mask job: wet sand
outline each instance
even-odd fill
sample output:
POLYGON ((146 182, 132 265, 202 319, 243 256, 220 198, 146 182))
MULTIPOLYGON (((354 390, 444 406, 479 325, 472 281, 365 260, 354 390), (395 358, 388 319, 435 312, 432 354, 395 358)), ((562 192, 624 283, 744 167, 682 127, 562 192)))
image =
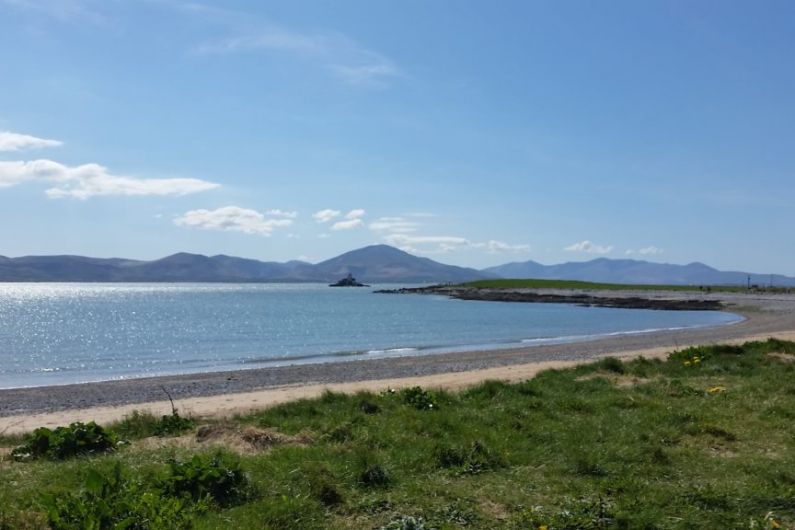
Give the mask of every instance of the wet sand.
MULTIPOLYGON (((170 413, 170 406, 163 388, 167 389, 182 412, 205 416, 222 416, 240 413, 295 399, 317 396, 325 390, 348 392, 363 390, 379 391, 389 387, 419 385, 428 387, 459 388, 489 379, 524 380, 544 369, 562 367, 608 355, 623 356, 635 355, 662 356, 674 349, 691 345, 761 339, 773 336, 795 341, 795 295, 775 295, 736 293, 703 293, 639 292, 627 291, 621 295, 663 298, 693 298, 719 300, 730 311, 744 316, 747 320, 733 325, 617 336, 584 342, 481 351, 475 351, 371 360, 264 368, 45 387, 0 390, 0 433, 24 432, 40 426, 62 425, 77 420, 107 422, 119 419, 133 410, 149 410, 156 414, 170 413)), ((590 291, 589 295, 598 296, 599 292, 590 291)))

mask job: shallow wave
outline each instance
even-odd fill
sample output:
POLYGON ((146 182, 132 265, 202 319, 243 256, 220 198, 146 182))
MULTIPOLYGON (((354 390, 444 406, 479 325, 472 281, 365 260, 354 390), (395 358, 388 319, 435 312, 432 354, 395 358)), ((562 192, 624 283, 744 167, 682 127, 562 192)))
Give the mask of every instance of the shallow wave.
MULTIPOLYGON (((685 326, 667 327, 649 328, 638 330, 620 331, 597 334, 575 335, 552 337, 529 338, 520 340, 522 344, 535 344, 539 345, 548 344, 556 344, 585 341, 603 338, 620 336, 637 335, 657 332, 674 331, 704 327, 708 327, 711 325, 695 325, 693 326, 685 326)), ((731 324, 736 322, 728 322, 731 324)))
POLYGON ((242 360, 243 364, 283 364, 297 361, 299 362, 316 359, 344 358, 374 356, 380 356, 394 354, 406 354, 420 351, 420 348, 410 347, 400 347, 396 348, 363 350, 346 350, 323 353, 302 354, 288 355, 272 357, 260 357, 242 360))

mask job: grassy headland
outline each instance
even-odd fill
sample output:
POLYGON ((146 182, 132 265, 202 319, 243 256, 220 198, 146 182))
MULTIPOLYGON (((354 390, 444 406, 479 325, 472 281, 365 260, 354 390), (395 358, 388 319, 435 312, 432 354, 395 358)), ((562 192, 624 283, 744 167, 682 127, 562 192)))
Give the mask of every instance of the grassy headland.
POLYGON ((467 282, 458 286, 462 287, 500 289, 571 289, 594 290, 653 290, 676 291, 686 291, 699 290, 698 286, 662 285, 640 285, 605 283, 571 280, 522 279, 495 279, 467 282))
MULTIPOLYGON (((666 361, 641 359, 624 362, 613 358, 575 368, 544 372, 531 380, 516 384, 488 382, 458 394, 415 389, 348 395, 326 393, 321 399, 298 401, 225 422, 198 426, 140 414, 108 427, 114 439, 127 438, 132 442, 108 453, 63 460, 39 459, 18 463, 6 455, 0 465, 0 528, 87 528, 85 520, 99 520, 97 528, 108 528, 125 518, 133 528, 471 528, 552 529, 595 528, 793 528, 795 520, 795 343, 772 340, 735 346, 702 347, 673 352, 666 361)), ((20 439, 5 439, 5 446, 19 445, 20 439)))
POLYGON ((498 289, 563 289, 621 291, 699 291, 708 288, 713 291, 732 292, 739 292, 748 290, 744 287, 736 286, 709 286, 675 285, 631 284, 602 283, 571 280, 519 279, 494 279, 492 280, 480 280, 460 284, 459 287, 498 289))

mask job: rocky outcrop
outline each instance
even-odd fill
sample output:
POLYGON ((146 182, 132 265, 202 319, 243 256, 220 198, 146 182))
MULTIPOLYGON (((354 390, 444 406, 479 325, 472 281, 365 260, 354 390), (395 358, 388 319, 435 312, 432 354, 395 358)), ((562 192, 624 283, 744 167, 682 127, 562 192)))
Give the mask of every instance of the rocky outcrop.
POLYGON ((640 309, 665 310, 724 310, 723 304, 717 300, 686 298, 647 298, 640 296, 615 296, 590 294, 577 291, 572 291, 566 294, 543 292, 528 290, 465 288, 436 285, 427 287, 413 288, 406 288, 376 291, 376 293, 391 294, 428 294, 443 295, 462 300, 470 300, 535 303, 563 303, 583 306, 640 309))

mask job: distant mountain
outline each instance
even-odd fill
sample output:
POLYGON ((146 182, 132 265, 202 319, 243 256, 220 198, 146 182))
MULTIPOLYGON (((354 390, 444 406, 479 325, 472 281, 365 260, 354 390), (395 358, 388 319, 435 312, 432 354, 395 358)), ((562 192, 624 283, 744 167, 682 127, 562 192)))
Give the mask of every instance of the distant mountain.
POLYGON ((427 258, 421 258, 387 245, 374 245, 345 253, 339 256, 317 264, 316 268, 323 276, 324 281, 343 277, 350 273, 359 280, 371 282, 394 282, 398 281, 417 283, 446 281, 459 282, 494 277, 495 275, 472 269, 442 264, 427 258))
POLYGON ((222 255, 208 256, 186 253, 179 253, 152 261, 140 261, 114 258, 105 259, 76 256, 30 256, 15 258, 0 257, 0 281, 165 282, 326 282, 335 281, 351 273, 360 281, 373 283, 386 282, 420 283, 433 282, 457 282, 494 277, 495 275, 470 269, 442 264, 426 258, 420 258, 386 245, 375 245, 349 252, 316 265, 302 261, 266 262, 222 255))
MULTIPOLYGON (((485 269, 484 271, 505 278, 559 279, 614 283, 641 284, 705 285, 745 285, 750 274, 752 284, 769 285, 771 281, 771 275, 731 271, 721 271, 698 262, 682 265, 655 263, 640 260, 599 258, 585 262, 570 262, 554 265, 543 265, 533 261, 511 263, 485 269)), ((795 278, 772 274, 772 281, 775 286, 795 286, 795 278)))
MULTIPOLYGON (((67 255, 51 256, 0 257, 0 281, 121 282, 334 282, 350 273, 360 281, 367 283, 424 283, 457 282, 491 278, 567 279, 600 282, 640 284, 713 285, 746 285, 749 272, 721 271, 700 263, 681 265, 654 263, 636 260, 600 258, 585 262, 571 262, 554 265, 545 265, 532 261, 510 263, 480 271, 473 269, 443 264, 430 259, 416 256, 387 245, 374 245, 348 252, 317 264, 300 261, 266 262, 223 255, 207 256, 180 252, 157 260, 145 261, 115 258, 106 259, 67 255)), ((795 278, 772 274, 773 285, 795 287, 795 278)), ((772 275, 750 274, 752 284, 769 285, 772 275)))

